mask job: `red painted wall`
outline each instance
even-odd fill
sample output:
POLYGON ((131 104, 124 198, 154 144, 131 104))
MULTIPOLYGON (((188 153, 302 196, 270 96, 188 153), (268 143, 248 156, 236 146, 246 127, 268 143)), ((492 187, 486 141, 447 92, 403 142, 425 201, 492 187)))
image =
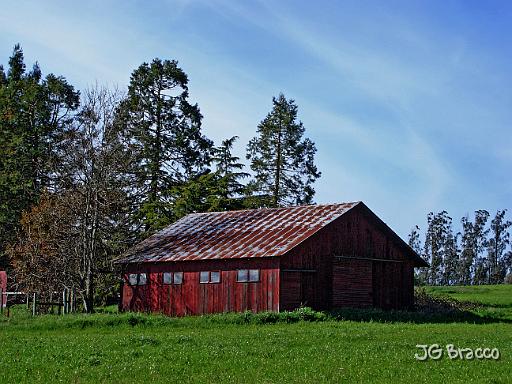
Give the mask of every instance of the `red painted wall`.
POLYGON ((195 315, 220 312, 242 312, 248 310, 255 312, 279 310, 279 260, 275 258, 266 259, 220 260, 133 265, 128 266, 124 278, 121 309, 126 310, 158 312, 173 316, 195 315), (260 281, 242 283, 237 281, 237 269, 260 269, 260 281), (128 273, 146 272, 149 279, 149 284, 142 286, 128 286, 128 273), (199 282, 199 271, 221 271, 221 283, 209 283, 203 284, 199 282), (163 272, 184 272, 182 285, 163 285, 163 272))
MULTIPOLYGON (((6 292, 7 290, 7 275, 5 271, 0 271, 0 290, 1 288, 2 292, 6 292)), ((2 302, 5 307, 6 305, 6 295, 3 295, 3 299, 2 302)))

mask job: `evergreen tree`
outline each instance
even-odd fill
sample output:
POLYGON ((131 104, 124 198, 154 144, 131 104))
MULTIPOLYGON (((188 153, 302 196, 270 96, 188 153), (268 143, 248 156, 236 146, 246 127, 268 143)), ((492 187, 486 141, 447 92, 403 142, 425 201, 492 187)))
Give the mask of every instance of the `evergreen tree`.
POLYGON ((58 156, 60 142, 73 118, 72 112, 78 108, 79 96, 63 77, 57 77, 51 74, 43 79, 39 65, 35 64, 30 72, 25 67, 23 52, 20 46, 16 45, 10 58, 7 73, 0 69, 0 265, 5 246, 11 239, 19 223, 21 212, 36 203, 43 190, 54 186, 54 169, 58 156))
POLYGON ((296 120, 298 109, 293 99, 287 100, 282 93, 277 98, 273 97, 273 109, 258 126, 258 137, 252 138, 247 147, 247 157, 251 162, 251 168, 255 173, 254 180, 249 183, 250 190, 256 194, 270 197, 269 205, 273 207, 301 204, 311 204, 315 192, 311 184, 321 175, 314 163, 315 145, 309 138, 302 139, 305 131, 302 122, 296 120))
POLYGON ((507 267, 507 261, 504 253, 508 244, 510 244, 510 234, 507 229, 512 225, 511 221, 505 219, 506 210, 498 210, 494 218, 492 219, 490 227, 490 237, 487 244, 488 248, 488 283, 491 284, 496 284, 502 282, 505 276, 507 267))
POLYGON ((205 171, 210 161, 212 142, 201 134, 201 114, 198 105, 190 104, 188 100, 188 77, 178 65, 177 61, 154 59, 150 64, 144 63, 132 73, 127 96, 119 110, 119 122, 125 126, 130 133, 131 139, 131 148, 136 155, 137 170, 135 171, 136 183, 134 194, 140 202, 138 216, 145 230, 156 230, 170 223, 173 216, 170 204, 170 189, 185 184, 205 171))
POLYGON ((232 154, 232 149, 235 142, 239 136, 234 136, 223 141, 220 147, 214 148, 212 160, 216 167, 216 171, 218 178, 219 197, 217 204, 217 210, 224 210, 239 209, 243 207, 243 197, 246 187, 239 181, 250 176, 247 172, 242 172, 244 165, 240 162, 240 158, 232 154))
POLYGON ((237 138, 235 135, 234 137, 224 140, 220 146, 213 149, 213 153, 212 160, 216 169, 214 172, 208 171, 190 180, 184 184, 173 188, 171 193, 172 197, 172 211, 174 215, 174 219, 178 219, 189 213, 196 212, 208 212, 241 209, 245 207, 245 186, 239 181, 250 175, 242 171, 244 165, 238 161, 240 159, 232 154, 232 147, 237 138))

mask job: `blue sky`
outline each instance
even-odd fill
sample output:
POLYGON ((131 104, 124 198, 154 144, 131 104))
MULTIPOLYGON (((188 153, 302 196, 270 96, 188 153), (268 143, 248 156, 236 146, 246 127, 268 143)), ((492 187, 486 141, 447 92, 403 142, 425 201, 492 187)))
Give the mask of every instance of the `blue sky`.
POLYGON ((0 62, 5 65, 15 43, 21 43, 28 65, 38 60, 44 73, 52 72, 64 76, 80 90, 96 83, 125 88, 131 73, 138 65, 155 57, 177 59, 189 77, 191 100, 198 103, 204 116, 204 133, 218 142, 233 135, 241 136, 236 151, 243 157, 246 144, 255 133, 257 125, 271 109, 271 98, 280 92, 296 100, 307 134, 318 146, 317 164, 323 175, 316 184, 318 203, 362 200, 404 238, 416 223, 424 230, 427 212, 446 209, 455 220, 477 209, 511 208, 512 173, 512 3, 487 1, 345 1, 341 2, 180 0, 176 1, 19 1, 3 0, 0 16, 0 62))

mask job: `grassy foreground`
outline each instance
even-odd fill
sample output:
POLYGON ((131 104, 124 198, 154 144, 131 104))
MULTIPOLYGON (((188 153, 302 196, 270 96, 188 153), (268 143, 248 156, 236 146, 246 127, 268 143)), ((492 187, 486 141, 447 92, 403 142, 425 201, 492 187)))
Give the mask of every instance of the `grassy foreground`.
MULTIPOLYGON (((437 383, 441 382, 510 383, 512 378, 512 285, 502 292, 494 295, 494 288, 481 293, 463 292, 481 304, 470 311, 484 320, 476 324, 467 321, 453 322, 452 318, 423 322, 418 314, 393 313, 392 321, 346 321, 325 316, 306 313, 286 316, 233 314, 175 319, 154 315, 124 314, 70 315, 64 317, 44 316, 32 318, 18 310, 10 319, 0 319, 0 383, 36 383, 59 382, 69 383, 216 382, 277 382, 298 383, 320 382, 437 383), (434 343, 474 349, 480 347, 499 348, 501 360, 451 360, 445 355, 439 360, 417 361, 413 355, 422 353, 415 345, 434 343), (493 308, 499 308, 499 316, 492 318, 493 308)), ((429 290, 437 295, 453 295, 442 287, 429 290)), ((375 318, 375 312, 370 312, 368 318, 375 318)))

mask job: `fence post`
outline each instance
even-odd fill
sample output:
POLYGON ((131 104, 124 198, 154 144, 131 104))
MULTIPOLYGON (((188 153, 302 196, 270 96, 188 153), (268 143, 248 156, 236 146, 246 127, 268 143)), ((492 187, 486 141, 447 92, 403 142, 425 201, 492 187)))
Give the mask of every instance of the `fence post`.
POLYGON ((29 303, 29 295, 27 292, 26 297, 26 306, 27 312, 30 308, 29 303))
POLYGON ((36 302, 37 300, 36 295, 37 295, 35 291, 33 294, 33 300, 32 315, 35 316, 36 316, 36 302))
POLYGON ((63 304, 62 309, 62 314, 64 315, 66 312, 66 291, 64 288, 62 295, 63 304))

